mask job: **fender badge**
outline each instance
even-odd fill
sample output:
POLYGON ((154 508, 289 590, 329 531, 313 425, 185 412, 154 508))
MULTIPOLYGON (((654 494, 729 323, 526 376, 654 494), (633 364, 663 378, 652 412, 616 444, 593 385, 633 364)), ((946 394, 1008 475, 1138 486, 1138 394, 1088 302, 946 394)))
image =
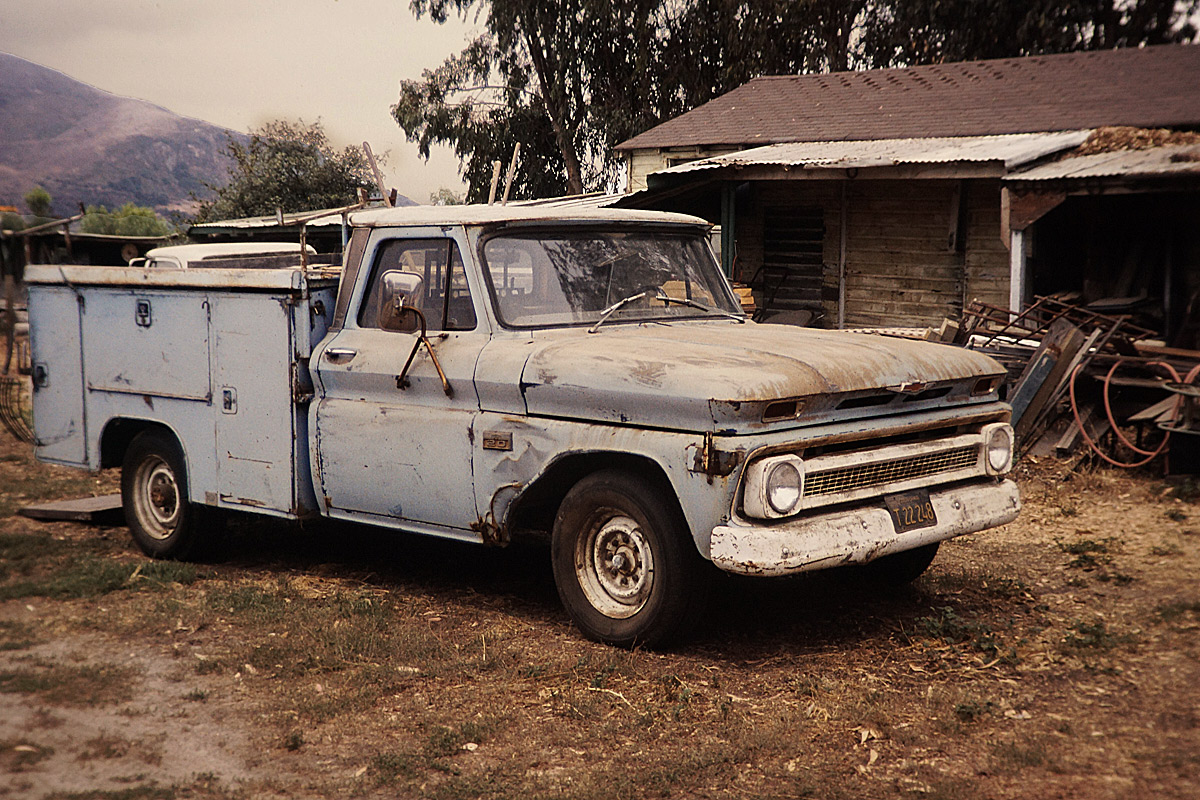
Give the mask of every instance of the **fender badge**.
POLYGON ((485 431, 483 434, 482 445, 483 449, 488 450, 509 451, 513 451, 513 441, 511 432, 485 431))

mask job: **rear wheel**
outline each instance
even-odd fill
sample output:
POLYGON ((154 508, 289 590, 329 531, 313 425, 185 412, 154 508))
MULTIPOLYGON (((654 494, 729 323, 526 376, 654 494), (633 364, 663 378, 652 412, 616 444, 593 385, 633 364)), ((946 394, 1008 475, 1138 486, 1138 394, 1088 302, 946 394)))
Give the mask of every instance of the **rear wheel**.
POLYGON ((122 497, 126 520, 134 540, 143 552, 154 558, 188 560, 198 556, 205 541, 211 543, 216 534, 215 517, 206 507, 194 505, 188 501, 187 473, 182 452, 176 440, 170 435, 157 431, 146 431, 136 436, 127 450, 122 467, 122 497))
POLYGON ((698 620, 707 602, 709 570, 696 549, 678 508, 663 498, 665 493, 643 477, 605 470, 585 477, 569 491, 556 516, 552 538, 552 561, 558 591, 566 609, 580 630, 590 639, 624 647, 662 645, 683 636, 698 620))

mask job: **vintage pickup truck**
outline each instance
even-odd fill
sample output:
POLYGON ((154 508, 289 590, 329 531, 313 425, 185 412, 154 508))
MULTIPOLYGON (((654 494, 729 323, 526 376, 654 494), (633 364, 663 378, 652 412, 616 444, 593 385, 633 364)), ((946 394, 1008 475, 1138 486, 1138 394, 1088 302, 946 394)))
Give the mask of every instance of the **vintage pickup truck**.
POLYGON ((689 216, 635 211, 471 206, 365 210, 353 214, 343 268, 197 269, 43 266, 28 267, 37 456, 44 461, 96 469, 121 466, 125 512, 136 543, 151 557, 188 558, 200 552, 226 509, 298 519, 317 515, 495 546, 525 534, 548 534, 554 575, 564 606, 586 637, 623 646, 661 644, 685 632, 703 612, 715 570, 767 576, 855 564, 882 582, 911 581, 928 566, 942 540, 1007 523, 1018 514, 1009 408, 998 396, 1003 371, 993 360, 961 348, 868 335, 758 324, 746 320, 708 245, 706 222, 689 216))

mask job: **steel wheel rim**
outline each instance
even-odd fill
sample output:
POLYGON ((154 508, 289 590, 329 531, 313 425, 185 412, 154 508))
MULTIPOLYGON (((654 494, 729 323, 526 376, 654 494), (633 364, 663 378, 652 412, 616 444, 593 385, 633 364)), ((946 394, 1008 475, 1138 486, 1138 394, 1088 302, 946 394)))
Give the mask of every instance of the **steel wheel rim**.
POLYGON ((139 466, 135 478, 135 503, 138 516, 146 533, 154 539, 161 540, 168 538, 176 530, 182 509, 182 499, 179 486, 174 472, 166 461, 158 457, 146 458, 139 466))
POLYGON ((575 555, 576 575, 582 589, 592 607, 609 618, 624 619, 633 616, 645 606, 653 589, 654 571, 653 554, 648 540, 640 525, 629 516, 615 515, 598 520, 590 528, 587 535, 579 538, 575 555))

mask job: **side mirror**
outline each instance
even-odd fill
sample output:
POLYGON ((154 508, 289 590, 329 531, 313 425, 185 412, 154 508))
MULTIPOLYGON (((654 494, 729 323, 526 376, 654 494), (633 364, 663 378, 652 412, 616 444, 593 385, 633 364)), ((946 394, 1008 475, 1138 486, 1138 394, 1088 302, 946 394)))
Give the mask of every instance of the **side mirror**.
POLYGON ((383 273, 380 277, 379 305, 377 318, 380 329, 401 332, 415 332, 419 326, 418 314, 408 313, 409 309, 420 310, 421 300, 424 294, 423 279, 418 275, 397 270, 390 270, 383 273))

